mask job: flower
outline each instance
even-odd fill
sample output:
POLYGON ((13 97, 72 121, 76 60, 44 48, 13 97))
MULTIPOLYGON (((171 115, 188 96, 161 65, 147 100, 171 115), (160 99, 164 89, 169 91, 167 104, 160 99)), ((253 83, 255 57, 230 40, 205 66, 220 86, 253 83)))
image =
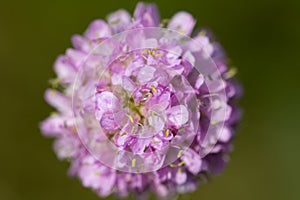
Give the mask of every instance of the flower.
POLYGON ((226 57, 222 49, 207 30, 201 29, 194 35, 192 35, 196 21, 188 12, 178 12, 167 22, 160 19, 157 8, 154 4, 138 3, 132 19, 128 12, 122 9, 108 15, 107 21, 99 19, 92 22, 83 35, 76 35, 72 37, 73 48, 68 49, 64 55, 58 57, 54 65, 54 69, 58 77, 52 81, 52 89, 48 89, 45 94, 46 101, 57 111, 41 123, 41 130, 45 136, 56 137, 54 147, 59 159, 68 159, 71 163, 70 174, 79 178, 84 186, 92 189, 103 197, 113 193, 124 198, 131 193, 144 195, 151 191, 161 198, 195 190, 200 182, 205 180, 208 175, 221 172, 226 165, 232 146, 232 141, 237 124, 240 118, 240 111, 236 103, 241 93, 240 85, 233 78, 236 70, 227 68, 226 57))

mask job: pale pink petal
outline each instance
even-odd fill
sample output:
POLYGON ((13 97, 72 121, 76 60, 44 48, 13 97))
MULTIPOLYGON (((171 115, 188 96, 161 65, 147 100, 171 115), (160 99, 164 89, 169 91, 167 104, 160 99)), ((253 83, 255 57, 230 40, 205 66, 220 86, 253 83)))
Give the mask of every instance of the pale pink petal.
POLYGON ((159 21, 160 19, 158 10, 155 4, 150 4, 139 2, 141 3, 138 3, 134 12, 134 18, 135 20, 140 22, 141 23, 146 27, 158 27, 159 25, 159 21))
POLYGON ((168 28, 174 30, 179 31, 179 32, 184 34, 189 35, 191 34, 195 24, 195 20, 190 13, 189 13, 182 11, 183 12, 179 12, 172 17, 168 25, 168 28))
POLYGON ((110 28, 106 22, 102 20, 99 19, 92 22, 87 29, 85 33, 85 37, 86 37, 91 40, 106 37, 110 37, 112 33, 110 28))

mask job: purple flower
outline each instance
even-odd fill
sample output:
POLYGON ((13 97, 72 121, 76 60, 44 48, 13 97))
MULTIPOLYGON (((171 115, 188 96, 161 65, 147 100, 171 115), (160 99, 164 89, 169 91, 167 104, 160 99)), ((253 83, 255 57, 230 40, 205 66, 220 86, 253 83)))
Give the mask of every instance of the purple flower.
POLYGON ((54 149, 59 159, 68 159, 71 163, 70 174, 79 178, 84 186, 93 189, 99 196, 104 197, 113 193, 121 197, 125 197, 132 193, 142 197, 150 191, 161 197, 170 196, 195 190, 207 175, 221 172, 226 165, 232 146, 231 142, 241 113, 236 103, 241 94, 241 88, 234 78, 236 70, 228 68, 225 55, 221 47, 206 30, 202 30, 192 38, 188 38, 193 32, 196 21, 188 12, 177 12, 166 25, 165 19, 161 24, 157 7, 152 4, 138 3, 133 16, 122 9, 108 15, 107 21, 97 19, 90 24, 83 35, 76 35, 72 37, 73 48, 67 50, 65 54, 58 57, 54 65, 57 78, 52 81, 52 89, 48 89, 45 94, 46 101, 57 110, 40 124, 41 131, 47 136, 56 138, 54 149))

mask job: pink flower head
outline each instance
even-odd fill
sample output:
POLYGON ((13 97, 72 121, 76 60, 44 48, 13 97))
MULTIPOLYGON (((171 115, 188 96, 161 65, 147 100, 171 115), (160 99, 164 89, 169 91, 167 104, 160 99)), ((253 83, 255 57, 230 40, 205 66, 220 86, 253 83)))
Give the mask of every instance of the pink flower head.
POLYGON ((226 58, 220 47, 204 29, 193 36, 193 31, 196 21, 191 14, 184 12, 177 13, 165 25, 165 19, 161 24, 157 7, 152 4, 138 3, 132 18, 127 11, 122 9, 108 15, 107 21, 99 19, 91 23, 83 35, 75 35, 72 39, 73 48, 66 51, 65 55, 59 56, 53 67, 58 77, 53 82, 53 88, 46 91, 45 100, 58 111, 41 123, 41 129, 44 135, 56 138, 54 147, 59 159, 68 159, 71 163, 70 174, 79 178, 84 186, 92 189, 103 197, 113 193, 119 196, 124 197, 130 194, 144 195, 150 191, 162 197, 195 190, 200 182, 209 174, 219 173, 226 165, 228 154, 231 150, 231 143, 240 114, 236 101, 240 94, 240 87, 233 78, 236 70, 227 68, 226 58))

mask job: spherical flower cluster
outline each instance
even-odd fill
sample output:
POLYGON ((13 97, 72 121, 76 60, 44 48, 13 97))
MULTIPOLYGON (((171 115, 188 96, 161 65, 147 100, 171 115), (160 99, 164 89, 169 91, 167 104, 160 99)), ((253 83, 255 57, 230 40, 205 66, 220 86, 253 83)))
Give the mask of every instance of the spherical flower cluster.
POLYGON ((188 12, 179 12, 169 20, 160 20, 156 6, 152 4, 138 3, 132 18, 126 10, 119 10, 109 15, 106 21, 100 19, 92 22, 83 35, 76 35, 72 37, 73 48, 67 49, 65 55, 59 56, 55 62, 54 69, 58 77, 52 81, 52 88, 46 91, 45 98, 57 111, 41 123, 41 130, 45 136, 55 137, 54 149, 59 159, 67 159, 71 162, 70 175, 78 177, 84 186, 92 189, 103 197, 113 193, 121 197, 125 197, 132 193, 140 196, 152 192, 161 197, 166 197, 195 190, 209 175, 221 172, 228 160, 228 154, 232 148, 231 143, 240 114, 236 101, 240 95, 240 87, 233 78, 236 70, 227 68, 226 57, 219 44, 215 42, 208 30, 200 29, 193 35, 195 20, 188 12))

